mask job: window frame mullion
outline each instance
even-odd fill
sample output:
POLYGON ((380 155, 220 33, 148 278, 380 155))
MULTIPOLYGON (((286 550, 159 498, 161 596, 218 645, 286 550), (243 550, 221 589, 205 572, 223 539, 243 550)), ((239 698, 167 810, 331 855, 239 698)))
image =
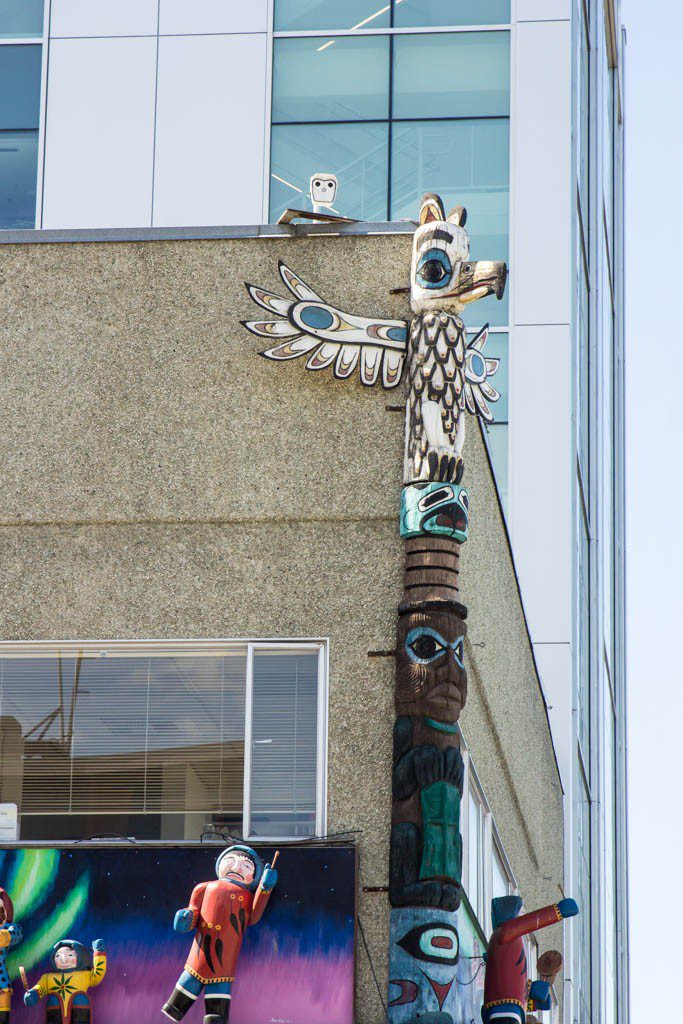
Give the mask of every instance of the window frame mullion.
POLYGON ((244 750, 243 787, 243 836, 247 839, 251 838, 251 788, 252 766, 253 705, 253 679, 254 643, 247 643, 247 654, 245 696, 244 750))

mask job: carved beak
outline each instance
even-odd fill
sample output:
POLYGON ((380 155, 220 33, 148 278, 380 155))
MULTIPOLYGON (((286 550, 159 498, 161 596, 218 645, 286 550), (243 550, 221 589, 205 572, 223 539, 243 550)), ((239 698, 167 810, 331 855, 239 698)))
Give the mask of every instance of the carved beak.
POLYGON ((507 267, 504 261, 470 261, 462 264, 455 291, 458 300, 463 306, 477 300, 493 294, 500 300, 503 296, 507 277, 507 267))

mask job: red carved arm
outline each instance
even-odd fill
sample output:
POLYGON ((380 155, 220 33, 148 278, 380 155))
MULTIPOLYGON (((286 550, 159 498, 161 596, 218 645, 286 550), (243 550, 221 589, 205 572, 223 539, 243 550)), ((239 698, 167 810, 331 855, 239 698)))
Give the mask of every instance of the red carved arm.
POLYGON ((505 922, 499 927, 500 941, 504 944, 508 943, 523 936, 557 923, 562 920, 562 915, 557 904, 553 904, 516 918, 511 919, 505 922))

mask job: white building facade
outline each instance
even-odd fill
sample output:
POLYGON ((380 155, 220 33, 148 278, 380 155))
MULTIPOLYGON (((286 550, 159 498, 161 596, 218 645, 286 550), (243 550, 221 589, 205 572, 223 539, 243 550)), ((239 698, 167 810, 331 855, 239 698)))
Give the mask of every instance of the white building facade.
POLYGON ((505 301, 480 303, 470 313, 471 327, 491 320, 491 348, 502 360, 498 381, 503 394, 488 436, 510 532, 532 641, 549 712, 566 798, 566 893, 580 900, 581 918, 567 930, 565 1021, 627 1024, 629 1018, 625 802, 623 248, 623 49, 618 0, 352 0, 337 5, 318 0, 67 0, 12 0, 0 14, 0 225, 6 242, 29 238, 25 232, 196 228, 273 223, 287 205, 310 207, 308 176, 318 170, 339 176, 338 211, 365 221, 394 222, 414 216, 424 189, 467 206, 474 258, 507 259, 511 270, 505 301))

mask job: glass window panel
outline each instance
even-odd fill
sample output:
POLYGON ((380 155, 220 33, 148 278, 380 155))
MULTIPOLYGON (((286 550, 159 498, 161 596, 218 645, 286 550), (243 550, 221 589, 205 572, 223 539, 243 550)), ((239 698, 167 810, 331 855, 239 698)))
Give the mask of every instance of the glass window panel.
POLYGON ((508 496, 509 492, 508 469, 509 458, 508 449, 508 423, 493 423, 485 425, 494 472, 504 511, 507 517, 508 511, 508 496))
POLYGON ((590 134, 589 52, 582 9, 582 5, 578 4, 579 13, 578 28, 578 46, 577 105, 576 121, 577 135, 577 167, 578 185, 583 221, 587 228, 589 221, 589 156, 590 134))
POLYGON ((590 615, 590 544, 582 515, 579 527, 580 535, 578 584, 580 605, 579 610, 578 719, 579 738, 586 770, 590 774, 590 615))
POLYGON ((578 869, 578 902, 581 909, 578 922, 579 936, 577 945, 578 967, 578 979, 579 1019, 587 1024, 591 1022, 591 966, 592 962, 591 951, 591 922, 592 916, 591 893, 591 851, 590 802, 581 777, 578 781, 579 795, 579 804, 577 820, 577 831, 579 858, 578 869))
POLYGON ((390 26, 390 0, 346 0, 342 3, 332 3, 327 0, 275 0, 274 27, 276 31, 294 31, 367 28, 383 28, 390 26))
POLYGON ((41 45, 2 45, 0 49, 0 130, 15 129, 37 129, 39 124, 41 73, 41 45))
POLYGON ((478 0, 477 4, 468 0, 395 0, 394 23, 396 27, 431 26, 466 26, 471 25, 506 24, 510 22, 510 0, 478 0))
POLYGON ((387 216, 388 160, 388 125, 360 124, 352 125, 312 125, 274 126, 272 130, 271 157, 270 220, 274 223, 287 206, 312 210, 308 194, 310 175, 316 171, 333 172, 339 179, 337 209, 344 215, 366 221, 385 221, 387 216))
POLYGON ((150 666, 148 657, 134 657, 122 659, 76 659, 73 680, 69 693, 72 719, 72 810, 79 811, 90 809, 143 811, 145 807, 146 787, 145 754, 147 705, 150 666))
POLYGON ((379 119, 388 117, 389 43, 387 36, 365 36, 358 37, 275 39, 274 53, 272 122, 339 121, 379 119))
POLYGON ((44 4, 43 0, 0 0, 0 37, 30 37, 43 35, 43 18, 44 4))
POLYGON ((582 262, 579 257, 577 272, 578 356, 578 455, 581 467, 584 486, 587 494, 589 479, 590 384, 589 341, 589 293, 582 262))
MULTIPOLYGON (((112 650, 99 653, 8 657, 0 659, 0 801, 18 804, 22 837, 41 839, 82 838, 105 831, 151 839, 197 839, 207 827, 241 831, 244 782, 244 731, 246 683, 246 646, 219 653, 118 653, 112 650)), ((291 651, 255 655, 253 730, 254 745, 252 791, 255 820, 268 834, 311 835, 315 829, 317 798, 317 653, 291 651)))
POLYGON ((35 228, 38 147, 38 131, 29 132, 0 132, 0 229, 35 228))
MULTIPOLYGON (((433 191, 441 195, 447 210, 458 203, 467 207, 472 259, 507 260, 509 223, 509 120, 502 119, 398 123, 393 126, 391 220, 416 218, 423 192, 433 191)), ((463 315, 466 325, 481 326, 487 322, 494 326, 505 326, 508 318, 507 288, 502 300, 490 297, 471 304, 463 315)))
POLYGON ((499 852, 494 844, 492 851, 492 899, 510 895, 510 884, 506 870, 499 852))
POLYGON ((394 38, 393 118, 421 118, 503 116, 509 115, 510 59, 509 32, 472 32, 453 34, 400 35, 394 38))
POLYGON ((603 911, 604 973, 605 979, 603 1024, 613 1024, 616 1020, 617 928, 616 903, 616 771, 615 757, 616 753, 615 722, 606 668, 605 670, 602 691, 603 696, 602 721, 603 736, 602 743, 604 766, 603 796, 604 818, 604 860, 603 911))
POLYGON ((315 834, 316 806, 318 652, 298 654, 278 651, 257 651, 254 655, 253 686, 251 789, 251 835, 256 836, 310 836, 315 834))

